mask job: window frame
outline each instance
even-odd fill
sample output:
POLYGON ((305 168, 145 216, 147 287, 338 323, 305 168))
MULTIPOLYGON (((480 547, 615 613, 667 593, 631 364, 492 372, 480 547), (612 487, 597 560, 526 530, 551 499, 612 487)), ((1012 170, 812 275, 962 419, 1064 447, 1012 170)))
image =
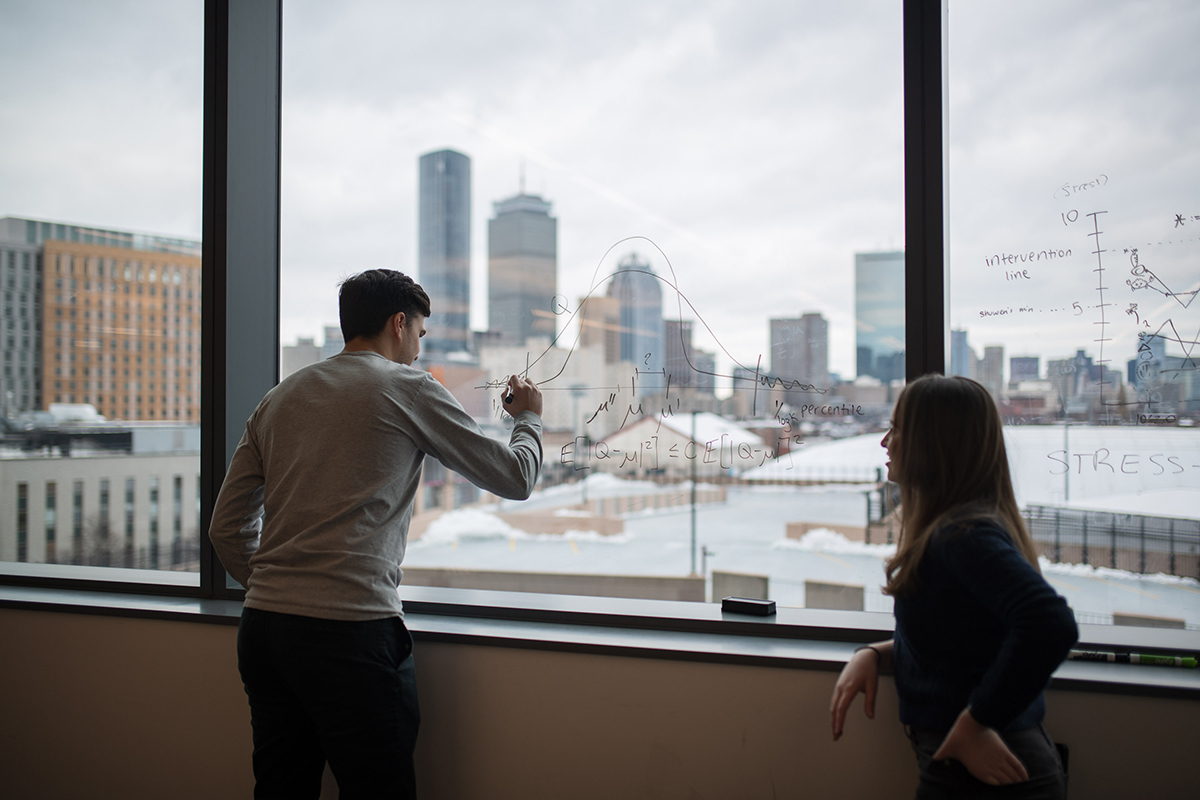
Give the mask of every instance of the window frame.
MULTIPOLYGON (((201 376, 200 527, 206 531, 226 467, 249 415, 278 375, 280 128, 283 0, 204 0, 203 172, 201 282, 201 376)), ((226 587, 226 576, 206 534, 200 537, 200 569, 198 586, 155 581, 151 572, 143 582, 105 578, 104 568, 95 568, 94 577, 68 577, 74 568, 55 576, 0 573, 0 585, 97 592, 240 600, 245 592, 226 587)))
MULTIPOLYGON (((283 0, 204 0, 203 181, 201 355, 201 531, 207 531, 223 476, 247 419, 278 375, 280 262, 279 258, 283 0)), ((943 199, 944 195, 944 114, 943 49, 946 0, 905 0, 903 10, 904 134, 906 266, 906 374, 909 379, 944 368, 946 332, 943 199)), ((0 575, 0 584, 241 600, 244 590, 226 587, 226 574, 206 534, 200 536, 200 579, 198 588, 93 579, 0 575)), ((518 603, 512 612, 522 618, 533 611, 518 603)), ((445 602, 431 606, 431 613, 448 613, 445 602)))
MULTIPOLYGON (((200 527, 207 532, 224 473, 250 414, 277 379, 279 355, 281 70, 283 0, 204 0, 203 176, 201 366, 200 527)), ((946 87, 944 77, 947 0, 905 0, 903 8, 906 378, 945 370, 949 324, 946 285, 945 171, 946 87)), ((724 614, 710 604, 692 609, 672 602, 401 587, 408 614, 475 619, 845 642, 874 641, 891 633, 890 615, 786 609, 768 623, 724 614)), ((201 534, 199 586, 56 576, 0 575, 0 585, 46 590, 44 603, 57 609, 102 614, 88 597, 131 595, 241 602, 244 590, 226 587, 227 577, 207 535, 201 534), (80 599, 63 604, 64 591, 80 599)), ((1135 629, 1106 631, 1083 625, 1087 641, 1108 646, 1200 650, 1200 635, 1177 636, 1135 629)), ((117 615, 127 603, 94 601, 117 615)), ((557 647, 550 641, 525 646, 557 647)), ((28 604, 8 602, 0 598, 0 606, 28 604)))

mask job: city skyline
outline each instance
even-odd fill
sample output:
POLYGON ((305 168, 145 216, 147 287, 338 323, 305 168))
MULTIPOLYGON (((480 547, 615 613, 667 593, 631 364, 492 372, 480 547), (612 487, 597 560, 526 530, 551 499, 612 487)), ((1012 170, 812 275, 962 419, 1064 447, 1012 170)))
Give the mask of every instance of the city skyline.
MULTIPOLYGON (((198 263, 195 254, 199 252, 199 242, 157 236, 150 234, 136 234, 126 231, 105 231, 84 225, 10 218, 7 223, 21 227, 21 235, 7 236, 10 241, 29 237, 24 234, 26 227, 32 226, 34 241, 49 242, 57 262, 61 260, 63 254, 59 253, 60 245, 53 239, 57 235, 66 239, 73 235, 80 240, 90 236, 94 242, 75 245, 76 249, 82 246, 88 251, 80 265, 81 269, 89 269, 94 272, 107 262, 103 258, 88 260, 95 248, 118 247, 124 252, 132 248, 148 254, 156 252, 166 254, 174 251, 180 258, 186 254, 198 263), (102 233, 110 236, 105 238, 102 233)), ((977 357, 976 362, 979 366, 966 373, 983 381, 998 398, 1007 394, 1016 387, 1007 385, 1018 382, 1011 367, 1015 361, 1033 362, 1035 366, 1044 361, 1047 366, 1047 373, 1043 376, 1039 374, 1022 374, 1021 379, 1031 380, 1054 381, 1050 371, 1053 365, 1076 363, 1085 358, 1090 366, 1094 357, 1086 348, 1075 348, 1074 352, 1013 356, 1006 358, 1004 346, 983 346, 983 357, 977 357), (1007 366, 1009 378, 1004 377, 1007 366), (1057 354, 1062 358, 1053 358, 1057 354)), ((51 402, 72 402, 77 399, 81 402, 94 402, 100 411, 110 417, 128 419, 140 419, 171 418, 171 411, 164 407, 160 413, 149 411, 143 413, 135 411, 132 394, 119 400, 112 395, 106 404, 98 383, 94 389, 89 384, 81 383, 77 393, 71 391, 61 379, 56 392, 52 391, 41 404, 27 402, 24 408, 45 407, 51 402)), ((1183 355, 1173 352, 1172 343, 1158 336, 1155 340, 1153 362, 1156 368, 1162 367, 1169 373, 1186 373, 1184 382, 1169 390, 1167 401, 1177 403, 1189 399, 1193 393, 1193 384, 1190 378, 1190 371, 1181 366, 1186 360, 1183 355)), ((1110 376, 1108 383, 1116 392, 1123 383, 1138 387, 1141 382, 1136 373, 1137 361, 1133 353, 1117 353, 1117 367, 1107 367, 1105 374, 1110 376)), ((811 381, 811 376, 799 367, 793 370, 781 368, 784 361, 780 359, 779 366, 769 361, 771 372, 789 380, 811 381)), ((325 326, 325 342, 319 349, 322 357, 327 357, 341 348, 340 335, 331 337, 330 332, 339 333, 336 326, 325 326)), ((718 372, 715 360, 710 353, 696 350, 693 345, 692 351, 701 370, 707 372, 718 372)), ((55 358, 56 348, 44 346, 37 360, 37 364, 46 364, 55 358)), ((181 395, 184 405, 179 419, 195 418, 196 410, 188 407, 192 402, 181 395)), ((952 344, 956 346, 961 342, 965 344, 969 331, 957 330, 951 332, 952 344)), ((635 267, 639 270, 652 271, 647 263, 639 262, 632 256, 627 259, 626 268, 635 267)), ((186 370, 189 374, 186 396, 196 395, 196 387, 189 385, 198 381, 198 374, 191 377, 192 370, 186 370)), ((671 357, 671 348, 665 341, 665 330, 664 341, 660 348, 664 365, 671 357)), ((1078 388, 1065 392, 1055 383, 1056 393, 1070 397, 1079 394, 1078 388)), ((91 301, 90 290, 81 290, 78 298, 81 304, 91 301)), ((790 320, 769 319, 762 321, 773 330, 776 323, 785 323, 790 320)), ((39 255, 45 246, 34 244, 29 252, 33 255, 39 255)), ((55 377, 65 378, 65 368, 57 368, 63 371, 59 375, 47 374, 46 380, 53 382, 55 377)), ((689 335, 693 319, 675 320, 674 324, 687 323, 689 335)), ((956 356, 955 347, 951 347, 951 367, 956 356)), ((1092 386, 1101 381, 1099 372, 1092 380, 1092 386)), ((143 342, 147 352, 143 357, 150 358, 148 351, 151 345, 143 342)), ((633 346, 626 332, 626 348, 633 346)), ((23 407, 18 403, 9 406, 10 410, 23 407)), ((10 242, 7 246, 11 249, 21 242, 10 242)), ((110 378, 107 391, 113 392, 112 382, 110 378)), ((611 275, 605 282, 611 287, 613 282, 611 275)), ((148 388, 149 380, 138 384, 148 388)), ((804 317, 820 317, 812 312, 804 317)), ((70 270, 71 261, 67 260, 66 270, 70 270)), ((147 361, 145 374, 149 375, 149 365, 147 361)), ((648 279, 657 283, 657 279, 644 275, 648 279)), ((40 386, 39 382, 35 379, 31 385, 40 386)), ((14 251, 13 257, 15 262, 19 254, 14 251)), ((57 311, 53 302, 48 308, 57 311)), ((631 330, 642 330, 636 324, 631 330)), ((663 302, 660 298, 658 306, 661 310, 663 302)), ((797 402, 796 398, 789 398, 789 402, 797 402)), ((667 325, 660 312, 659 318, 667 325)), ((774 332, 771 341, 776 341, 774 332)), ((194 311, 198 315, 198 304, 194 311)), ((705 387, 709 391, 716 387, 705 387)), ((114 270, 117 262, 112 261, 114 270)), ((619 330, 626 327, 618 325, 619 330)), ((315 346, 315 337, 310 337, 313 341, 315 346)))
MULTIPOLYGON (((636 4, 614 6, 599 20, 568 10, 511 17, 483 7, 465 28, 435 10, 373 8, 370 31, 345 24, 367 12, 353 1, 334 11, 300 0, 285 15, 281 243, 281 338, 314 337, 336 317, 336 281, 371 264, 417 273, 417 154, 447 146, 473 154, 472 216, 485 220, 491 201, 514 194, 522 161, 531 191, 552 198, 561 217, 559 294, 574 299, 588 292, 608 247, 630 235, 647 235, 669 256, 680 287, 713 324, 725 347, 744 362, 770 348, 765 320, 815 309, 830 322, 830 370, 846 378, 855 373, 852 254, 896 249, 904 241, 899 7, 892 3, 757 6, 748 12, 701 6, 662 14, 636 4), (402 80, 420 65, 424 80, 402 80)), ((950 328, 970 328, 974 341, 1056 359, 1093 345, 1086 292, 1068 294, 1090 271, 1086 233, 1059 223, 1059 214, 1107 211, 1107 242, 1117 250, 1170 235, 1176 215, 1197 215, 1194 169, 1185 161, 1196 111, 1187 100, 1197 75, 1197 57, 1178 45, 1195 29, 1195 10, 1156 14, 1121 4, 1064 2, 1015 17, 964 3, 950 19, 950 328), (1011 307, 1016 315, 1029 297, 1081 302, 1088 317, 1082 322, 1056 304, 1017 326, 1013 317, 979 317, 1011 307), (1106 138, 1054 136, 1051 119, 1083 132, 1105 129, 1117 107, 1117 118, 1138 121, 1106 138), (1013 261, 1035 249, 1073 254, 1032 265, 1029 278, 1005 280, 1013 261), (1002 64, 972 56, 990 36, 1013 42, 1002 64), (1117 36, 1130 45, 1121 53, 1093 52, 1088 43, 1117 36), (1105 205, 1069 205, 1060 189, 1084 186, 1076 196, 1105 205), (1052 107, 1045 104, 1044 73, 1059 75, 1052 107), (1174 59, 1168 71, 1150 54, 1166 52, 1174 59)), ((63 15, 31 5, 12 18, 0 56, 9 73, 39 76, 3 87, 7 146, 0 154, 0 213, 194 235, 200 231, 201 19, 195 5, 158 5, 154 37, 86 3, 63 15), (118 58, 79 60, 100 37, 118 58), (86 137, 70 121, 91 119, 86 137)), ((486 328, 486 236, 478 224, 471 235, 472 330, 486 328)), ((1164 247, 1142 259, 1176 289, 1194 284, 1176 252, 1164 247)), ((718 352, 718 372, 730 375, 732 364, 699 329, 695 346, 718 352)), ((1123 358, 1137 343, 1127 327, 1110 347, 1123 358)))

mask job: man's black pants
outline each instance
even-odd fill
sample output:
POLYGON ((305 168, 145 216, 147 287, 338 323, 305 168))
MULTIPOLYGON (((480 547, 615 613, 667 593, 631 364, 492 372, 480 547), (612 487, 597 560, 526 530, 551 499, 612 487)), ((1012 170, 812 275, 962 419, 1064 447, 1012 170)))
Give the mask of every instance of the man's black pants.
POLYGON ((419 723, 419 715, 411 637, 400 617, 354 622, 319 619, 245 608, 238 632, 238 665, 251 708, 254 750, 255 798, 319 798, 326 760, 336 780, 342 800, 365 798, 415 798, 413 754, 419 723))

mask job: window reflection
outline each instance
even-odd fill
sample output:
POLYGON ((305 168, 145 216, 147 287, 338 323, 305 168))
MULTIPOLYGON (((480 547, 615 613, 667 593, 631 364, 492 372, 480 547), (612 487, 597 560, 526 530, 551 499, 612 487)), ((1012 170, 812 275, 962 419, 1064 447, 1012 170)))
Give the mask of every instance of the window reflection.
MULTIPOLYGON (((10 81, 2 91, 4 108, 17 123, 0 132, 0 204, 9 215, 0 219, 0 419, 0 507, 17 509, 0 517, 0 569, 42 575, 81 573, 16 567, 25 563, 198 572, 198 523, 175 526, 176 547, 164 548, 165 487, 198 481, 200 360, 200 198, 203 4, 178 0, 121 9, 84 4, 65 18, 51 6, 27 4, 9 21, 12 43, 0 55, 6 75, 38 75, 38 81, 10 81)), ((178 519, 192 519, 192 494, 182 494, 178 519)))

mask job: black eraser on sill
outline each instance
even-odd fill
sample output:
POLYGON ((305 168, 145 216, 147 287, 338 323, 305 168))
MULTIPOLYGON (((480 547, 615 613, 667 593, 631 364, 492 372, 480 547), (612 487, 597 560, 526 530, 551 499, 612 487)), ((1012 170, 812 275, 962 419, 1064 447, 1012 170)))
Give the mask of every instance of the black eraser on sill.
POLYGON ((735 613, 758 616, 769 616, 776 614, 776 606, 775 601, 759 599, 735 597, 723 597, 721 608, 723 612, 735 613))

